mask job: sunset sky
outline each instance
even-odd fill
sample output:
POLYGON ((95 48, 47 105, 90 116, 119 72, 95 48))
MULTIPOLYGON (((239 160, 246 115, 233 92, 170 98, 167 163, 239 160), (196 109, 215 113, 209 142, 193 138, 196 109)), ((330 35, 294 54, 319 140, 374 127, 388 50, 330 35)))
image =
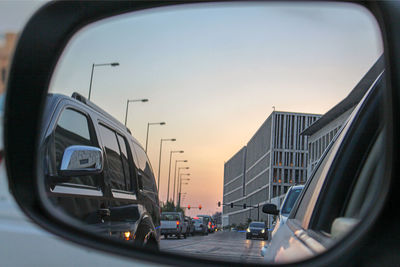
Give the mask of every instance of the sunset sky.
MULTIPOLYGON (((166 126, 150 126, 148 154, 156 177, 158 172, 160 138, 177 138, 176 142, 164 142, 161 166, 160 200, 165 201, 167 189, 169 150, 185 150, 184 154, 174 154, 171 175, 173 179, 175 159, 185 159, 189 161, 178 166, 190 166, 191 181, 182 190, 188 193, 182 205, 203 206, 202 214, 218 211, 217 202, 223 199, 223 164, 246 143, 270 114, 274 105, 278 111, 291 111, 323 114, 346 96, 377 59, 383 51, 379 31, 373 17, 363 9, 349 4, 334 5, 310 3, 305 5, 290 3, 282 4, 249 4, 191 5, 184 8, 164 8, 124 15, 88 26, 73 38, 58 65, 50 87, 50 92, 70 95, 76 91, 87 97, 89 88, 91 67, 93 63, 120 62, 118 67, 96 67, 94 73, 91 100, 124 123, 126 99, 148 98, 150 102, 129 104, 128 126, 136 138, 145 146, 147 123, 166 121, 166 126)), ((190 210, 189 215, 199 214, 198 210, 190 210)))

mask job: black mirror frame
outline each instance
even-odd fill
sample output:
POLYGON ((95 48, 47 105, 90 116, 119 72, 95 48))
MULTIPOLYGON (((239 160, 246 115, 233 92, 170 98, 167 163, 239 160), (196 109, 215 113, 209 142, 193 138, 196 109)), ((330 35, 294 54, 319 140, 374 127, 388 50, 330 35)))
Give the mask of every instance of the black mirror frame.
MULTIPOLYGON (((38 144, 42 115, 48 87, 54 68, 63 50, 71 37, 81 28, 93 22, 116 15, 139 10, 178 4, 192 4, 198 2, 225 2, 221 1, 101 1, 71 1, 47 3, 33 15, 20 35, 7 80, 7 90, 4 125, 5 156, 10 190, 21 208, 33 221, 50 232, 77 243, 101 250, 136 259, 171 265, 229 265, 240 266, 240 263, 232 263, 199 259, 194 261, 192 257, 173 255, 162 251, 157 253, 146 249, 138 248, 132 250, 131 246, 86 232, 64 223, 45 210, 40 201, 36 180, 41 170, 36 162, 38 151, 38 144)), ((386 263, 382 250, 379 258, 377 254, 382 243, 388 246, 384 249, 393 253, 391 260, 395 259, 399 260, 397 239, 389 243, 390 237, 399 236, 398 224, 400 213, 392 213, 397 207, 396 197, 399 193, 398 178, 400 164, 391 164, 398 161, 400 146, 400 58, 400 23, 398 19, 400 12, 400 5, 396 2, 358 2, 354 3, 363 5, 374 14, 381 27, 384 44, 387 78, 387 92, 385 101, 387 109, 387 146, 388 160, 386 168, 391 181, 389 194, 382 192, 382 198, 376 201, 378 208, 370 215, 376 220, 372 223, 362 222, 352 235, 339 242, 337 246, 320 255, 308 260, 294 263, 304 266, 325 265, 338 266, 350 264, 359 265, 371 264, 371 259, 364 258, 368 255, 375 255, 374 260, 377 265, 386 263)))

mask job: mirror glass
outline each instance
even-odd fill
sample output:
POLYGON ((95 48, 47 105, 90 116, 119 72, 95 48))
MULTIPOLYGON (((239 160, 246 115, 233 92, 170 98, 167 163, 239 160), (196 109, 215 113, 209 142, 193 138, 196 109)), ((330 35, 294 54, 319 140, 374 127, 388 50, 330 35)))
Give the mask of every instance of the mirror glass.
POLYGON ((322 169, 329 167, 364 96, 374 93, 375 87, 381 86, 383 45, 378 25, 373 16, 361 6, 344 3, 247 3, 192 4, 157 8, 121 15, 89 25, 73 36, 58 62, 51 81, 45 112, 39 162, 45 168, 38 184, 44 205, 58 218, 82 229, 136 246, 143 246, 171 253, 218 260, 262 263, 295 261, 314 256, 325 251, 358 224, 364 213, 352 213, 363 201, 352 193, 363 189, 369 195, 373 194, 357 183, 360 174, 350 175, 353 187, 341 187, 336 205, 323 206, 329 202, 320 188, 330 179, 322 169), (62 164, 69 151, 76 153, 73 173, 63 173, 62 164), (270 215, 263 213, 263 204, 275 204, 280 214, 270 215), (305 236, 298 237, 292 225, 303 229, 305 236), (323 210, 331 214, 332 218, 323 217, 323 210), (304 242, 303 237, 312 238, 313 242, 304 242))

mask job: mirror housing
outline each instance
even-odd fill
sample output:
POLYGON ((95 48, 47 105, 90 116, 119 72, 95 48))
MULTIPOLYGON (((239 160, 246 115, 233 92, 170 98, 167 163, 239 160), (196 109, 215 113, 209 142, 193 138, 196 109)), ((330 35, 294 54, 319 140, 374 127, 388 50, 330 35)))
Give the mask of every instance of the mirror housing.
POLYGON ((264 204, 262 210, 264 213, 274 215, 279 215, 279 210, 278 210, 276 205, 271 203, 266 203, 268 204, 264 204))
POLYGON ((80 176, 99 174, 103 171, 103 154, 101 149, 96 147, 76 145, 74 145, 66 148, 63 154, 59 174, 61 177, 80 176))

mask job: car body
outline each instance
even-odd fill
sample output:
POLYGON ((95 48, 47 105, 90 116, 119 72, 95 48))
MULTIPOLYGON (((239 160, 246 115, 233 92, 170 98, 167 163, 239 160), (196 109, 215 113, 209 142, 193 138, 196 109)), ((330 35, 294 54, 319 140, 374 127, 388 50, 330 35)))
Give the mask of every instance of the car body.
POLYGON ((203 217, 199 216, 195 216, 197 217, 193 217, 192 221, 193 221, 194 228, 194 232, 195 234, 199 234, 208 235, 208 233, 207 220, 203 217))
POLYGON ((248 227, 246 231, 246 239, 258 238, 262 238, 265 240, 269 239, 268 238, 268 230, 265 224, 265 222, 251 222, 248 227))
MULTIPOLYGON (((304 185, 296 185, 290 187, 287 192, 281 205, 281 209, 280 209, 275 222, 273 223, 274 227, 271 233, 271 240, 279 228, 284 225, 291 211, 301 192, 304 187, 304 185)), ((262 248, 261 253, 261 255, 264 256, 266 251, 268 247, 268 243, 262 248)))
POLYGON ((214 228, 212 227, 213 223, 213 220, 211 216, 209 215, 197 215, 197 217, 201 217, 205 218, 205 219, 207 222, 208 233, 212 233, 214 232, 214 228))
POLYGON ((72 97, 56 94, 48 94, 46 108, 45 106, 40 146, 44 156, 43 161, 45 167, 47 196, 50 203, 74 220, 84 224, 87 228, 101 234, 114 237, 138 244, 147 244, 159 247, 159 200, 152 169, 146 154, 140 145, 125 126, 94 104, 78 94, 74 93, 72 97), (100 169, 93 171, 90 167, 91 163, 98 165, 100 169), (94 151, 99 153, 85 156, 94 151), (95 155, 99 158, 94 159, 95 155))
POLYGON ((169 236, 175 236, 179 239, 180 239, 182 235, 185 239, 187 236, 187 225, 184 220, 184 218, 182 212, 162 212, 161 215, 161 236, 162 234, 166 240, 169 236))
POLYGON ((186 225, 187 225, 187 235, 192 235, 194 234, 194 230, 195 226, 194 225, 191 217, 185 216, 184 220, 186 225))
POLYGON ((357 228, 361 218, 369 213, 368 205, 372 205, 375 201, 373 196, 377 194, 378 187, 380 183, 382 167, 382 153, 384 145, 382 127, 379 121, 379 108, 381 104, 382 90, 385 85, 383 81, 384 74, 383 70, 373 81, 372 85, 352 113, 346 122, 325 151, 316 168, 311 175, 299 197, 285 221, 278 225, 270 243, 264 251, 264 259, 268 262, 286 263, 295 259, 307 259, 325 251, 346 234, 357 228), (328 172, 337 162, 349 160, 349 167, 340 169, 336 173, 328 172), (356 151, 357 155, 353 157, 349 155, 343 156, 343 146, 354 146, 351 151, 356 151), (357 162, 357 168, 352 168, 353 159, 362 155, 362 162, 357 162), (359 134, 364 134, 368 131, 368 138, 361 138, 359 134), (363 126, 369 129, 363 130, 363 126), (354 125, 358 125, 357 130, 354 125))

